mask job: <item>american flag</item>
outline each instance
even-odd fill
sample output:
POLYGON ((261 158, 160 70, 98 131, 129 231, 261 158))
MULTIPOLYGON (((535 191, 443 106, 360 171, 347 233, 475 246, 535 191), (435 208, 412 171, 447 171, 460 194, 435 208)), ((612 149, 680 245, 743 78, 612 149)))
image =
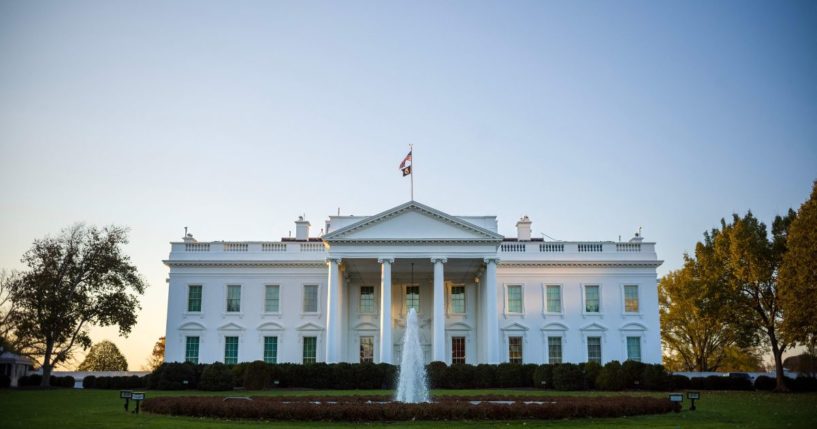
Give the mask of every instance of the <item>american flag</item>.
POLYGON ((411 170, 412 152, 410 151, 403 160, 400 164, 399 168, 402 172, 404 177, 410 174, 411 174, 411 170))

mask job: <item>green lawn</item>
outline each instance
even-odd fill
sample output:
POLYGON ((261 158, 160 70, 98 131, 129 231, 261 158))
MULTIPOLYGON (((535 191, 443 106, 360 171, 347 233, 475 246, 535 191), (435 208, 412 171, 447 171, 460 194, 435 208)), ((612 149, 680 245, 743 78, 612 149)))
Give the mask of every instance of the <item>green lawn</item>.
MULTIPOLYGON (((626 418, 547 421, 485 422, 424 422, 373 424, 363 424, 368 427, 410 428, 445 427, 491 428, 499 426, 564 428, 589 427, 709 428, 722 427, 761 428, 817 428, 817 394, 779 394, 748 392, 702 392, 703 399, 698 403, 698 411, 626 418)), ((48 391, 3 389, 0 393, 0 428, 24 428, 205 428, 209 429, 235 427, 247 428, 294 427, 316 427, 316 422, 238 422, 124 413, 118 391, 57 389, 48 391)), ((497 389, 493 390, 448 390, 434 391, 433 395, 455 394, 459 395, 495 393, 500 394, 547 395, 616 395, 615 393, 563 392, 497 389)), ((383 394, 383 391, 337 391, 281 390, 279 391, 243 392, 239 395, 298 395, 383 394)), ((147 391, 149 397, 179 395, 224 395, 224 393, 147 391)), ((340 424, 320 423, 320 427, 356 427, 362 424, 340 424)))

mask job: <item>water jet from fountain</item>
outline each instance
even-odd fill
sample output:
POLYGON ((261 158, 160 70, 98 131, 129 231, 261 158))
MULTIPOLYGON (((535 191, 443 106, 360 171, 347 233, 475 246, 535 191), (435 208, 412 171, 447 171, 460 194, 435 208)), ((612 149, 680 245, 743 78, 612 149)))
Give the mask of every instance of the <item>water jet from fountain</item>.
POLYGON ((417 315, 415 309, 411 308, 408 315, 403 341, 402 351, 400 365, 397 391, 395 401, 407 403, 415 403, 430 402, 429 394, 427 386, 426 375, 423 352, 420 344, 419 335, 419 329, 417 315))

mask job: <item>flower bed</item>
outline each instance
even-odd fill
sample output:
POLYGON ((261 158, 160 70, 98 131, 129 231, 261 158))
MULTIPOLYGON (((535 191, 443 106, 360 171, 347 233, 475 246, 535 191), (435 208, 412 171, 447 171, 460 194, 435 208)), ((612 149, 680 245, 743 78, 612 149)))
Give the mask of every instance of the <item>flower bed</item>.
POLYGON ((453 420, 481 420, 558 419, 596 417, 617 417, 666 413, 680 410, 679 405, 662 398, 621 396, 617 397, 571 397, 482 395, 478 396, 447 396, 436 398, 433 403, 411 404, 392 402, 390 397, 376 396, 254 397, 249 400, 227 400, 223 397, 159 397, 145 400, 142 406, 144 411, 161 414, 230 419, 309 421, 352 421, 453 420))

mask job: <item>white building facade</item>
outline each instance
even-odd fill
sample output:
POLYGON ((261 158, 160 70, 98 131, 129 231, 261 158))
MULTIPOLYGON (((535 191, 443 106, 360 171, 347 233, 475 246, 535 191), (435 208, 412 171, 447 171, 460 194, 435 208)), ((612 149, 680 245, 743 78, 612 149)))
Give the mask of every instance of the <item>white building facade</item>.
POLYGON ((182 242, 171 243, 171 254, 164 262, 170 268, 165 361, 233 363, 260 360, 272 363, 353 362, 398 363, 406 316, 411 307, 418 312, 425 360, 452 363, 544 363, 639 360, 646 363, 661 363, 660 335, 656 269, 660 264, 653 243, 644 242, 638 235, 628 242, 587 242, 545 241, 531 237, 531 223, 526 216, 517 223, 517 237, 498 235, 496 216, 454 216, 412 201, 373 216, 330 216, 322 237, 309 237, 309 221, 297 220, 295 237, 275 242, 200 242, 187 235, 182 242))

